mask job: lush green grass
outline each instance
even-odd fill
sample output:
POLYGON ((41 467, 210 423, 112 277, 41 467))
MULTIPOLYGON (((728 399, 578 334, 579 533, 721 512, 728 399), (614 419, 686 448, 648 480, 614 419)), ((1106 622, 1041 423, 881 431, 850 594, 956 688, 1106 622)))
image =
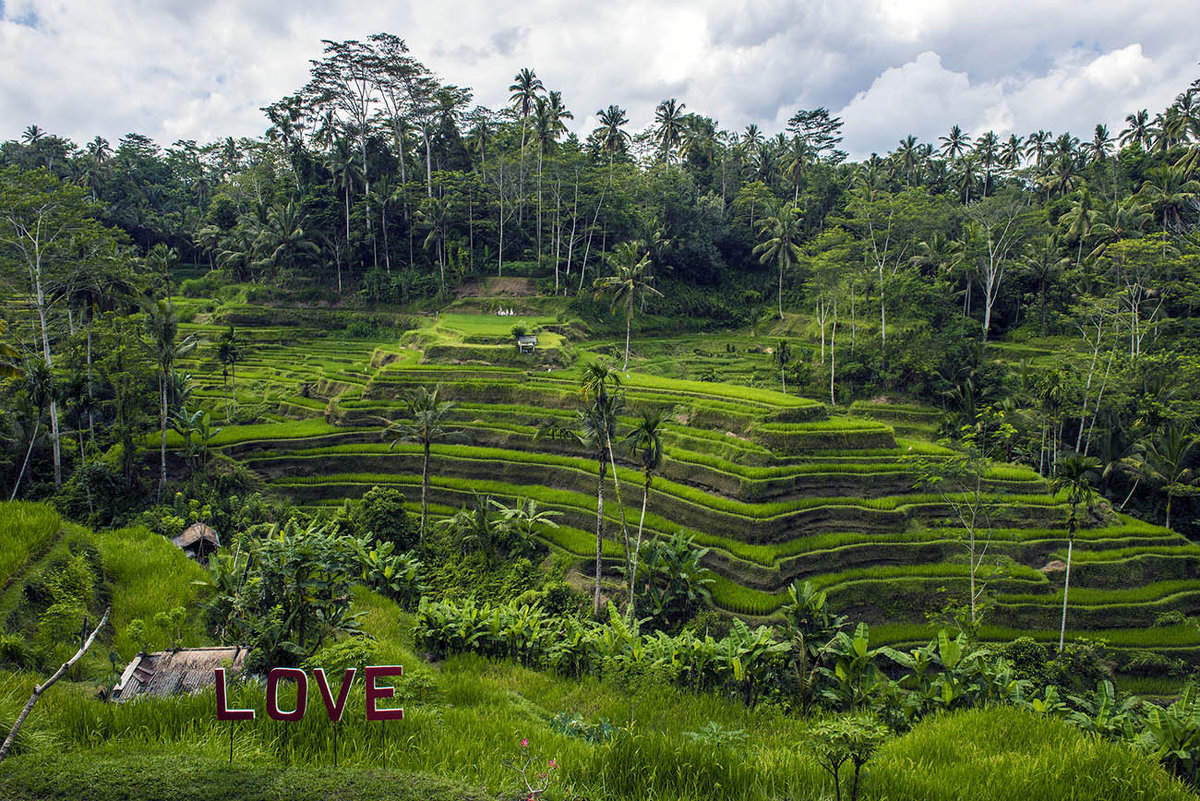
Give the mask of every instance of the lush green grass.
POLYGON ((1125 801, 1195 799, 1195 795, 1150 760, 1129 747, 1082 733, 1065 722, 1006 707, 955 713, 924 721, 908 735, 884 747, 870 766, 861 797, 868 799, 920 799, 924 801, 959 801, 963 799, 985 799, 992 801, 1125 801))
MULTIPOLYGON (((1114 647, 1152 649, 1187 647, 1200 645, 1200 630, 1193 626, 1178 626, 1083 630, 1068 628, 1066 634, 1067 641, 1100 640, 1114 647)), ((884 643, 907 642, 926 642, 937 632, 928 625, 911 623, 889 623, 871 627, 872 639, 884 643)), ((1008 642, 1021 637, 1030 637, 1040 642, 1057 644, 1059 637, 1059 629, 1019 629, 985 623, 980 629, 979 638, 987 642, 1008 642)))
MULTIPOLYGON (((1070 592, 1069 605, 1073 606, 1142 603, 1161 600, 1173 595, 1185 592, 1195 593, 1200 590, 1200 582, 1193 579, 1185 580, 1159 581, 1138 586, 1120 589, 1103 589, 1084 587, 1073 587, 1070 592)), ((1042 595, 1000 595, 997 600, 1006 603, 1042 603, 1055 602, 1061 605, 1063 593, 1059 591, 1050 596, 1042 595)))
POLYGON ((19 502, 0 502, 0 589, 37 555, 43 552, 59 534, 61 523, 58 513, 52 508, 42 503, 19 502))
POLYGON ((183 627, 183 645, 191 646, 210 643, 199 620, 199 611, 196 602, 200 588, 192 582, 205 580, 207 572, 166 539, 143 528, 128 528, 117 530, 99 531, 94 534, 94 543, 101 553, 105 571, 113 583, 112 605, 113 647, 128 661, 140 648, 130 639, 126 628, 131 619, 140 618, 144 620, 149 638, 148 646, 152 651, 172 645, 173 633, 163 630, 153 623, 154 615, 181 606, 190 611, 189 616, 183 627))

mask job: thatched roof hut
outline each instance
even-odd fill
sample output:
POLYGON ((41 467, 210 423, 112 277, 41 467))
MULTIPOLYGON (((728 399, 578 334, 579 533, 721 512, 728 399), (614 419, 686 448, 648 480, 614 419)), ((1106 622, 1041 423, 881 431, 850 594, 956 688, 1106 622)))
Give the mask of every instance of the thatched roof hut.
POLYGON ((192 648, 138 655, 126 668, 112 694, 113 701, 123 702, 142 696, 166 696, 185 693, 195 693, 214 686, 214 668, 225 667, 230 674, 241 672, 249 649, 239 646, 222 647, 192 648))
POLYGON ((189 557, 202 562, 206 561, 208 556, 216 552, 220 546, 219 536, 215 530, 203 523, 196 522, 178 536, 172 539, 172 543, 184 550, 189 557))

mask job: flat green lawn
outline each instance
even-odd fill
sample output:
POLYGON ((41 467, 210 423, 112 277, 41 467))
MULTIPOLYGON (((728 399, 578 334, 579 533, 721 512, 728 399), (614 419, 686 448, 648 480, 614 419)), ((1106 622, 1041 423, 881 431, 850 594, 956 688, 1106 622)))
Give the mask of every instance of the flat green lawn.
MULTIPOLYGON (((446 313, 438 315, 432 327, 437 331, 454 332, 467 337, 509 337, 514 326, 521 325, 530 330, 540 326, 556 325, 557 321, 555 317, 522 316, 518 315, 508 316, 477 314, 446 313)), ((552 337, 558 342, 562 339, 556 334, 543 333, 538 334, 539 338, 552 337)))

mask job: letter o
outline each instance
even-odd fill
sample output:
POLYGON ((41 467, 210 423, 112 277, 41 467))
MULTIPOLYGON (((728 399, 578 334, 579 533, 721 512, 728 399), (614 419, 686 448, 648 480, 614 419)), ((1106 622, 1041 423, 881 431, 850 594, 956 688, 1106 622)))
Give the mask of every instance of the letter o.
POLYGON ((303 718, 306 710, 307 694, 307 677, 304 671, 296 668, 272 668, 268 674, 267 687, 266 712, 271 719, 283 721, 297 721, 303 718), (295 710, 283 711, 278 708, 278 682, 284 679, 294 679, 297 686, 297 697, 295 710))

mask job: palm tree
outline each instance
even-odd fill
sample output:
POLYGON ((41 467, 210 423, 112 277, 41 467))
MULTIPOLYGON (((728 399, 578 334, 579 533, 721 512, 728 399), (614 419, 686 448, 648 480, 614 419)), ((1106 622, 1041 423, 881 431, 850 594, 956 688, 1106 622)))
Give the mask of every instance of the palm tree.
POLYGON ((760 263, 767 264, 774 261, 778 268, 778 311, 779 319, 783 320, 782 301, 783 277, 784 271, 798 263, 801 251, 799 244, 802 235, 798 207, 788 204, 779 204, 774 210, 760 221, 760 234, 766 238, 754 248, 753 252, 760 255, 760 263))
POLYGON ((565 121, 575 117, 562 103, 561 91, 550 91, 547 97, 537 97, 535 111, 534 136, 538 146, 537 187, 538 210, 537 231, 537 244, 538 264, 542 259, 542 225, 543 207, 542 197, 543 179, 543 161, 546 150, 553 148, 559 137, 567 132, 565 121))
POLYGON ((913 177, 921 160, 919 151, 920 143, 916 136, 909 134, 903 139, 899 141, 896 154, 899 160, 901 169, 905 176, 906 184, 911 186, 913 177))
POLYGON ((195 335, 190 335, 177 342, 179 322, 177 313, 170 301, 160 300, 146 309, 145 332, 148 338, 147 345, 159 369, 160 410, 160 472, 157 496, 160 503, 167 486, 166 435, 169 417, 168 408, 169 387, 175 362, 192 351, 197 345, 195 335))
POLYGON ((641 463, 644 477, 643 496, 637 536, 631 555, 632 561, 628 577, 629 584, 628 609, 632 609, 638 557, 641 548, 648 497, 651 491, 654 472, 661 467, 663 456, 662 434, 669 416, 666 409, 643 410, 633 429, 624 437, 624 443, 636 456, 641 463))
POLYGON ((619 152, 623 153, 630 136, 623 128, 629 122, 624 109, 616 105, 609 105, 606 109, 597 111, 597 115, 600 126, 597 130, 601 151, 608 155, 609 167, 609 177, 611 182, 611 173, 614 157, 619 152))
POLYGON ((245 359, 246 352, 241 341, 237 336, 233 324, 230 324, 228 331, 222 333, 216 344, 215 355, 223 370, 223 380, 227 372, 232 373, 232 382, 226 408, 226 422, 230 422, 230 408, 236 409, 236 363, 245 359))
POLYGON ((674 151, 680 144, 683 128, 683 110, 687 104, 678 103, 674 97, 661 102, 656 108, 654 120, 655 124, 654 137, 665 160, 671 162, 674 151))
POLYGON ((781 377, 782 392, 786 395, 786 381, 785 372, 787 365, 791 362, 792 356, 791 348, 787 340, 780 339, 778 345, 774 351, 773 356, 775 362, 779 365, 781 377))
MULTIPOLYGON (((540 426, 537 436, 546 436, 573 440, 591 451, 598 464, 595 579, 594 592, 594 615, 599 617, 601 610, 601 593, 604 528, 604 489, 605 475, 612 456, 612 440, 616 437, 619 413, 623 405, 623 396, 619 391, 621 384, 620 373, 601 360, 584 365, 579 391, 583 405, 577 412, 574 425, 569 427, 556 423, 540 426)), ((615 464, 612 478, 616 481, 615 464)))
POLYGON ((422 447, 422 480, 419 542, 423 543, 427 522, 429 475, 429 468, 432 444, 443 442, 461 442, 467 439, 462 432, 449 430, 446 426, 457 405, 454 401, 438 401, 439 387, 430 392, 424 387, 420 387, 414 398, 406 401, 412 418, 411 422, 394 421, 389 423, 381 432, 382 438, 391 440, 390 448, 399 443, 419 443, 422 447))
POLYGON ((1096 124, 1092 141, 1085 146, 1088 157, 1088 163, 1094 165, 1104 162, 1112 152, 1113 140, 1107 127, 1102 124, 1096 124))
MULTIPOLYGON (((357 160, 357 154, 353 145, 348 139, 338 138, 327 162, 327 166, 333 174, 335 188, 341 191, 344 200, 345 240, 348 249, 351 241, 350 215, 351 197, 355 189, 363 181, 363 172, 357 160)), ((339 294, 342 290, 342 280, 339 260, 337 274, 339 294)))
POLYGON ((1080 266, 1083 242, 1091 235, 1094 223, 1099 213, 1093 209, 1090 189, 1085 185, 1079 191, 1071 208, 1060 217, 1060 224, 1067 226, 1066 234, 1068 239, 1074 239, 1078 241, 1076 265, 1076 270, 1080 266))
POLYGON ((986 198, 991 187, 993 170, 999 163, 1000 141, 996 134, 992 131, 986 131, 978 140, 975 147, 975 152, 984 171, 983 197, 986 198))
POLYGON ((1068 600, 1070 572, 1075 534, 1077 529, 1077 508, 1080 503, 1090 503, 1094 495, 1091 477, 1100 465, 1099 460, 1094 457, 1088 457, 1072 454, 1061 459, 1057 465, 1052 485, 1055 492, 1066 490, 1071 509, 1068 518, 1068 550, 1064 582, 1064 595, 1058 652, 1061 657, 1064 648, 1066 613, 1068 600))
POLYGON ((1065 257, 1061 254, 1058 238, 1053 234, 1046 234, 1030 244, 1021 260, 1025 273, 1031 277, 1038 288, 1039 303, 1039 318, 1041 335, 1045 337, 1047 329, 1047 299, 1048 289, 1053 280, 1060 275, 1064 266, 1069 263, 1069 257, 1065 257))
POLYGON ((971 152, 971 137, 963 131, 959 125, 955 123, 947 136, 938 137, 942 143, 941 154, 953 160, 966 153, 971 152))
POLYGON ((1154 213, 1161 221, 1164 234, 1170 229, 1180 233, 1185 227, 1185 210, 1194 203, 1200 193, 1200 183, 1195 180, 1186 180, 1183 170, 1169 165, 1163 165, 1148 170, 1149 176, 1137 194, 1142 201, 1146 210, 1154 213))
POLYGON ((1049 152, 1053 137, 1052 133, 1044 130, 1040 130, 1035 133, 1030 134, 1027 138, 1026 143, 1026 156, 1034 156, 1034 168, 1041 169, 1049 152))
POLYGON ((427 250, 433 250, 436 255, 439 268, 441 290, 445 291, 446 241, 446 236, 450 218, 450 206, 448 201, 443 195, 424 198, 417 213, 417 218, 430 226, 423 245, 427 250))
POLYGON ((1124 460, 1140 478, 1160 488, 1167 496, 1165 526, 1170 529, 1173 498, 1196 495, 1197 471, 1191 466, 1198 439, 1181 425, 1169 420, 1156 434, 1137 446, 1132 456, 1124 460))
MULTIPOLYGON (((54 375, 50 366, 40 359, 28 358, 19 369, 12 363, 6 365, 6 375, 13 375, 12 370, 16 370, 16 376, 21 378, 22 387, 33 411, 33 426, 27 450, 10 497, 10 501, 16 498, 33 449, 36 442, 41 419, 46 406, 55 393, 54 375)), ((16 358, 16 350, 5 345, 5 355, 11 358, 16 358)))
POLYGON ((630 350, 631 332, 631 322, 635 306, 640 300, 643 305, 647 296, 663 297, 662 293, 653 287, 653 277, 647 274, 651 264, 650 255, 641 253, 642 242, 627 241, 618 244, 612 254, 606 254, 606 260, 615 271, 614 275, 597 278, 594 283, 595 300, 607 297, 611 299, 611 310, 615 311, 618 305, 623 307, 626 326, 626 338, 623 371, 627 369, 630 350))
MULTIPOLYGON (((530 68, 522 68, 514 77, 514 82, 509 86, 510 96, 510 102, 521 121, 521 155, 519 176, 520 194, 523 195, 524 162, 528 119, 534 110, 539 93, 545 90, 543 83, 530 68)), ((523 209, 523 205, 519 205, 518 210, 523 209)))
POLYGON ((1133 145, 1139 147, 1144 150, 1148 148, 1150 141, 1150 118, 1147 110, 1142 109, 1125 117, 1126 127, 1120 135, 1119 142, 1122 147, 1133 145))
POLYGON ((1024 149, 1024 143, 1022 137, 1011 133, 1009 137, 1001 147, 999 158, 1000 166, 1010 172, 1016 170, 1020 165, 1023 157, 1024 149))
POLYGON ((268 212, 265 224, 260 228, 254 242, 255 249, 260 255, 257 263, 265 267, 272 280, 277 278, 279 267, 292 264, 297 258, 307 254, 314 255, 319 252, 317 245, 307 236, 304 227, 303 211, 294 199, 288 199, 286 203, 272 207, 268 212))
POLYGON ((522 137, 521 146, 523 150, 525 143, 526 123, 528 118, 533 111, 540 92, 545 90, 543 83, 531 68, 526 68, 521 69, 514 77, 513 82, 508 88, 510 92, 510 102, 517 114, 522 120, 522 137))

